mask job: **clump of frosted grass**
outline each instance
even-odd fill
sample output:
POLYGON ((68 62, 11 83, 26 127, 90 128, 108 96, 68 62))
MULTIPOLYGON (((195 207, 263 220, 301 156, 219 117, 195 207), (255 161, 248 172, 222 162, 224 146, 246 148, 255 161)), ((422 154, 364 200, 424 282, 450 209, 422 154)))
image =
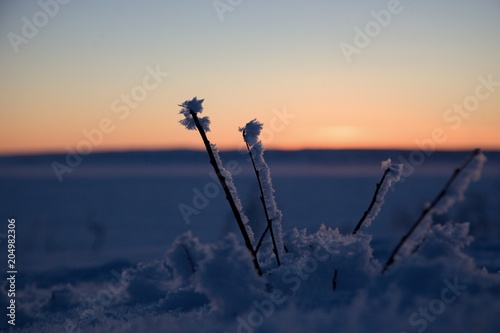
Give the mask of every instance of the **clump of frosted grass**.
POLYGON ((217 147, 208 140, 206 133, 209 131, 210 119, 206 116, 201 118, 197 116, 203 112, 203 108, 202 104, 205 99, 198 99, 195 96, 192 100, 188 100, 178 106, 182 107, 179 113, 183 115, 184 119, 179 122, 189 130, 193 130, 197 129, 202 139, 210 159, 212 166, 223 189, 244 240, 247 248, 252 255, 255 268, 260 275, 262 274, 257 258, 256 252, 253 247, 252 243, 253 239, 253 233, 251 228, 248 223, 248 219, 244 213, 239 197, 230 172, 222 166, 222 162, 217 147))
MULTIPOLYGON (((260 192, 260 199, 263 206, 267 222, 267 227, 264 232, 263 237, 269 229, 275 254, 279 267, 280 263, 279 254, 284 252, 282 224, 282 212, 278 209, 274 193, 275 191, 271 181, 270 169, 264 158, 264 153, 265 149, 259 137, 264 125, 255 119, 246 124, 245 126, 239 129, 241 131, 249 153, 259 186, 260 192)), ((258 248, 263 238, 261 237, 258 248)))

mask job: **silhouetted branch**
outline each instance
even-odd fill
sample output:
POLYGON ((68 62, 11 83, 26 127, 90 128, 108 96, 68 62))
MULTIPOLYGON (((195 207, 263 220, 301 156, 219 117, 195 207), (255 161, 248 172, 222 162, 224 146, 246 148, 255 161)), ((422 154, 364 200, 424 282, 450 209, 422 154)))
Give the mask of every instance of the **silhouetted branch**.
POLYGON ((384 181, 386 177, 389 173, 391 171, 390 168, 387 168, 384 173, 379 183, 376 184, 376 190, 373 197, 371 202, 367 210, 366 210, 361 218, 355 227, 352 233, 353 235, 356 234, 369 214, 373 207, 376 202, 377 196, 384 181))
POLYGON ((269 225, 267 225, 266 228, 261 236, 255 249, 255 250, 257 253, 260 248, 263 242, 263 240, 265 237, 265 236, 269 230, 269 225))
POLYGON ((193 275, 196 271, 196 269, 190 253, 186 246, 183 244, 181 245, 187 257, 189 263, 190 263, 191 268, 193 275))
POLYGON ((458 176, 473 160, 477 156, 481 154, 481 149, 475 149, 464 161, 460 166, 456 168, 454 172, 447 182, 442 190, 436 198, 432 202, 429 206, 425 208, 420 216, 410 229, 402 238, 396 247, 391 254, 389 258, 382 271, 382 275, 394 262, 396 256, 401 249, 404 244, 414 231, 420 224, 432 211, 435 207, 440 201, 447 193, 453 183, 458 176))
POLYGON ((337 286, 337 269, 335 269, 334 274, 332 281, 332 286, 334 291, 336 290, 337 286))

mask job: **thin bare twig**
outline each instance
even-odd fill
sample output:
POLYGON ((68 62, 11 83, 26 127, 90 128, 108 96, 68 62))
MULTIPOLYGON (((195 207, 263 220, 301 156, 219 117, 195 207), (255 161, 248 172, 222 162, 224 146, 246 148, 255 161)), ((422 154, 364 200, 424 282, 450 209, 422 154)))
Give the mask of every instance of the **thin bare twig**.
POLYGON ((376 184, 376 190, 373 197, 371 202, 367 210, 366 210, 354 229, 352 233, 353 235, 357 233, 362 225, 364 221, 365 221, 373 207, 376 202, 377 196, 384 181, 386 177, 389 173, 391 168, 387 168, 384 173, 379 183, 376 184))
POLYGON ((193 275, 196 271, 196 269, 193 260, 189 251, 185 245, 183 244, 181 245, 186 255, 191 268, 193 275))
POLYGON ((334 291, 336 290, 337 286, 337 269, 335 269, 334 274, 332 281, 332 286, 334 291))
POLYGON ((410 229, 402 238, 396 247, 391 254, 389 258, 382 271, 382 275, 395 261, 395 257, 401 249, 404 244, 414 231, 427 216, 431 213, 434 208, 439 202, 446 194, 455 180, 462 171, 472 162, 474 158, 481 154, 481 149, 475 149, 464 161, 461 165, 454 170, 454 172, 447 182, 442 190, 436 198, 432 202, 429 206, 425 208, 420 216, 410 229))
POLYGON ((257 253, 260 248, 262 244, 265 237, 265 236, 269 230, 269 225, 267 225, 262 235, 261 236, 255 249, 255 250, 257 253))

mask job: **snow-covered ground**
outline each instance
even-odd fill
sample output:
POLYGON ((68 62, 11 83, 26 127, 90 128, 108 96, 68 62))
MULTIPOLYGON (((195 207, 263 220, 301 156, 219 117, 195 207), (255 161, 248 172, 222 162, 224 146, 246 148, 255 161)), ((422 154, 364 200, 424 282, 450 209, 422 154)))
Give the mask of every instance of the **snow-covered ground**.
MULTIPOLYGON (((381 270, 394 247, 421 213, 426 204, 437 196, 450 176, 469 152, 437 152, 425 157, 421 165, 406 165, 402 178, 388 192, 379 215, 370 226, 351 237, 352 230, 368 206, 383 172, 379 164, 390 157, 393 162, 410 161, 411 151, 336 151, 266 152, 265 159, 270 168, 277 205, 283 214, 284 243, 288 250, 282 257, 282 266, 278 269, 268 240, 258 255, 265 275, 258 277, 223 193, 219 188, 205 152, 171 151, 94 154, 84 157, 82 163, 59 182, 50 164, 54 161, 64 163, 65 155, 50 155, 0 158, 0 238, 2 277, 7 270, 7 218, 16 219, 16 328, 28 332, 268 332, 498 332, 500 304, 500 220, 500 153, 486 152, 487 161, 479 181, 471 183, 465 194, 465 201, 457 203, 445 214, 433 217, 433 226, 415 253, 399 259, 382 275, 381 270)), ((227 169, 231 170, 246 214, 258 240, 266 226, 254 172, 245 154, 224 151, 221 156, 227 169)), ((1 305, 4 310, 8 302, 6 280, 2 279, 1 305)), ((0 324, 2 330, 12 329, 4 314, 0 324)))

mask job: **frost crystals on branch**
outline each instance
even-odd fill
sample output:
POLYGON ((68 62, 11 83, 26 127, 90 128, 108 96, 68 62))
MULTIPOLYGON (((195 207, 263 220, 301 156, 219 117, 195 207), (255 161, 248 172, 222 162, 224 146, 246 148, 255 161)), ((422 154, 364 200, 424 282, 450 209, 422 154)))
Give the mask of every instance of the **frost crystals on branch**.
POLYGON ((455 203, 463 200, 465 191, 471 182, 479 180, 486 158, 480 149, 475 149, 454 172, 445 185, 439 194, 423 211, 418 219, 409 230, 402 238, 391 254, 383 269, 382 274, 394 263, 400 252, 407 256, 413 252, 415 248, 419 246, 432 224, 432 216, 445 214, 455 203), (415 232, 418 226, 422 225, 418 232, 415 232))
POLYGON ((236 206, 240 214, 247 233, 251 241, 254 242, 254 234, 252 229, 249 223, 248 217, 245 215, 242 204, 231 174, 223 165, 222 161, 220 157, 218 149, 215 144, 211 144, 211 149, 215 158, 215 160, 224 178, 225 178, 226 184, 232 196, 236 206))
POLYGON ((372 221, 376 218, 379 213, 384 202, 385 197, 392 185, 400 180, 403 164, 393 164, 390 159, 382 162, 381 165, 382 169, 385 169, 384 173, 379 183, 376 184, 376 190, 369 207, 364 214, 354 229, 352 234, 356 234, 359 230, 362 224, 365 223, 365 226, 370 226, 372 221))
POLYGON ((252 243, 253 239, 253 233, 248 223, 248 220, 243 211, 242 205, 232 179, 231 173, 223 167, 218 151, 215 145, 210 143, 206 134, 209 130, 210 121, 208 117, 199 118, 198 114, 202 114, 203 108, 202 104, 204 100, 195 98, 180 104, 182 108, 179 113, 186 117, 179 122, 189 130, 197 129, 201 136, 212 165, 225 194, 243 237, 247 248, 252 255, 254 265, 259 275, 263 275, 258 262, 256 252, 253 247, 252 243))
POLYGON ((274 195, 274 190, 271 179, 270 170, 264 159, 264 152, 265 148, 258 138, 264 125, 255 119, 246 124, 245 126, 239 129, 242 133, 253 165, 258 182, 261 196, 260 199, 263 206, 267 222, 267 226, 256 248, 256 252, 260 247, 265 235, 269 229, 273 246, 273 250, 277 260, 278 266, 280 266, 280 261, 279 254, 284 252, 284 248, 281 222, 282 218, 282 212, 278 209, 274 195))
MULTIPOLYGON (((191 114, 192 113, 197 115, 203 113, 203 108, 202 104, 204 99, 198 100, 196 96, 192 100, 186 101, 180 105, 182 108, 180 112, 178 112, 186 117, 179 122, 189 130, 195 130, 196 126, 194 118, 191 114)), ((198 117, 198 120, 202 128, 205 132, 209 132, 210 120, 207 116, 205 117, 198 117)))

